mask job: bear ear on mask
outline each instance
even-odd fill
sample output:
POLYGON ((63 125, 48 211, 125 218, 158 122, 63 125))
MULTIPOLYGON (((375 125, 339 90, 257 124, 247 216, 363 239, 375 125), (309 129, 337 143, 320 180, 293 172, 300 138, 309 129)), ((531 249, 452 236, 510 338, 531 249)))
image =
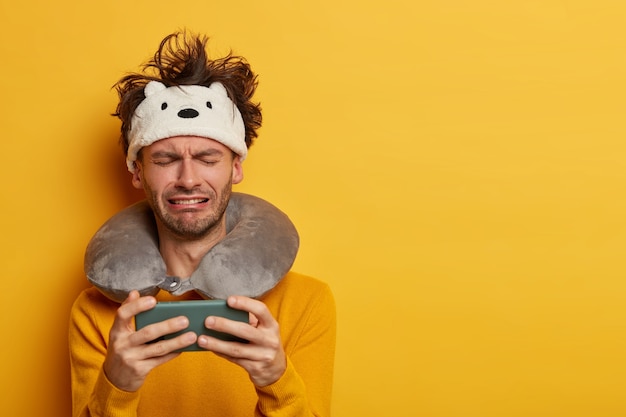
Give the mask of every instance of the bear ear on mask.
POLYGON ((232 193, 226 212, 226 236, 205 255, 196 271, 188 278, 167 276, 165 264, 159 252, 158 236, 153 212, 145 200, 132 205, 117 213, 101 226, 90 241, 85 252, 84 268, 88 280, 106 296, 116 302, 123 302, 132 290, 137 290, 143 295, 156 295, 161 289, 180 296, 189 291, 195 291, 205 298, 224 299, 231 295, 242 295, 254 298, 260 297, 279 283, 293 265, 299 246, 299 237, 294 225, 284 213, 266 201, 248 194, 232 193))

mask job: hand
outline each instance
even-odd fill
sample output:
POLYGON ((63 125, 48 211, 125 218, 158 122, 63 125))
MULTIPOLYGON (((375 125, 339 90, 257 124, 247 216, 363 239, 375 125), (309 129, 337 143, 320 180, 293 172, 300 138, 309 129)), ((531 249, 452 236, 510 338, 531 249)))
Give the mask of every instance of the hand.
POLYGON ((198 336, 198 345, 244 368, 255 385, 260 387, 272 384, 282 376, 286 368, 286 356, 282 345, 278 324, 269 311, 265 304, 260 301, 241 296, 231 296, 227 301, 230 307, 250 313, 250 322, 246 324, 220 317, 208 316, 205 321, 205 326, 210 329, 234 335, 249 341, 249 343, 228 342, 204 335, 198 336))
POLYGON ((138 313, 149 310, 155 306, 157 300, 153 297, 141 297, 137 291, 132 291, 117 311, 109 336, 109 343, 103 367, 109 381, 121 390, 130 391, 137 391, 142 385, 149 372, 156 367, 173 359, 179 355, 175 350, 191 345, 196 341, 197 335, 191 331, 169 340, 164 340, 150 344, 145 344, 162 336, 188 328, 189 324, 187 317, 177 317, 147 326, 139 331, 135 331, 134 316, 138 313))

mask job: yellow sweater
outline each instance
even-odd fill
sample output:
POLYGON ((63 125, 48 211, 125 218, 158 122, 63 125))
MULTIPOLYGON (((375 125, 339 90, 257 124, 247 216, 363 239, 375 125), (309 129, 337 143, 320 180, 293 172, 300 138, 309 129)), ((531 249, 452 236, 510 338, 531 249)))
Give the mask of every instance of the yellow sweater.
MULTIPOLYGON (((71 311, 69 334, 73 411, 73 416, 145 417, 230 416, 330 416, 336 326, 334 299, 327 285, 313 278, 291 272, 262 299, 279 323, 282 341, 288 360, 287 370, 278 381, 266 387, 255 388, 243 369, 209 352, 185 352, 175 359, 153 370, 139 391, 127 392, 119 390, 108 381, 102 370, 108 342, 108 335, 119 304, 112 302, 94 288, 87 289, 79 295, 71 311)), ((162 291, 156 298, 162 301, 199 298, 194 294, 177 299, 162 291)))

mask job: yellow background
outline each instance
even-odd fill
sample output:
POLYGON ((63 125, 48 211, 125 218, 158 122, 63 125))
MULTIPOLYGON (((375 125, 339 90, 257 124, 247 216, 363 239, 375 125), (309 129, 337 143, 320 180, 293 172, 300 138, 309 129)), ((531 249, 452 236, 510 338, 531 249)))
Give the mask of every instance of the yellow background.
POLYGON ((245 166, 246 180, 236 189, 258 195, 286 210, 300 230, 302 246, 294 269, 329 282, 337 298, 339 330, 333 408, 334 416, 464 416, 617 416, 626 414, 626 261, 626 128, 624 123, 626 87, 626 4, 621 0, 451 0, 185 1, 0 1, 1 248, 2 278, 0 365, 2 372, 0 414, 7 416, 66 416, 70 413, 66 323, 71 302, 86 284, 81 264, 85 244, 104 220, 139 197, 131 189, 117 141, 119 123, 111 116, 117 99, 110 87, 119 77, 151 56, 163 36, 183 26, 212 36, 211 48, 218 56, 230 48, 249 59, 261 78, 257 97, 263 104, 265 124, 245 166))

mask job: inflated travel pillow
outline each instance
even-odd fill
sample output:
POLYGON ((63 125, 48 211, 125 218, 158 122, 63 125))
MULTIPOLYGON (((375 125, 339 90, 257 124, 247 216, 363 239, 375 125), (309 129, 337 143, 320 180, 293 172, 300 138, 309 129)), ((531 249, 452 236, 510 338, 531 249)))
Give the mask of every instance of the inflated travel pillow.
POLYGON ((143 295, 155 295, 162 289, 178 296, 189 291, 195 291, 205 298, 224 299, 231 295, 243 295, 251 297, 259 297, 271 289, 280 281, 293 265, 299 244, 298 234, 293 224, 285 214, 273 205, 257 197, 240 193, 232 193, 226 212, 226 223, 227 235, 205 255, 196 271, 188 278, 167 276, 166 267, 159 251, 158 236, 154 216, 147 202, 141 201, 117 213, 100 228, 88 244, 85 255, 85 272, 90 282, 109 298, 118 302, 124 301, 131 290, 137 290, 143 295))

